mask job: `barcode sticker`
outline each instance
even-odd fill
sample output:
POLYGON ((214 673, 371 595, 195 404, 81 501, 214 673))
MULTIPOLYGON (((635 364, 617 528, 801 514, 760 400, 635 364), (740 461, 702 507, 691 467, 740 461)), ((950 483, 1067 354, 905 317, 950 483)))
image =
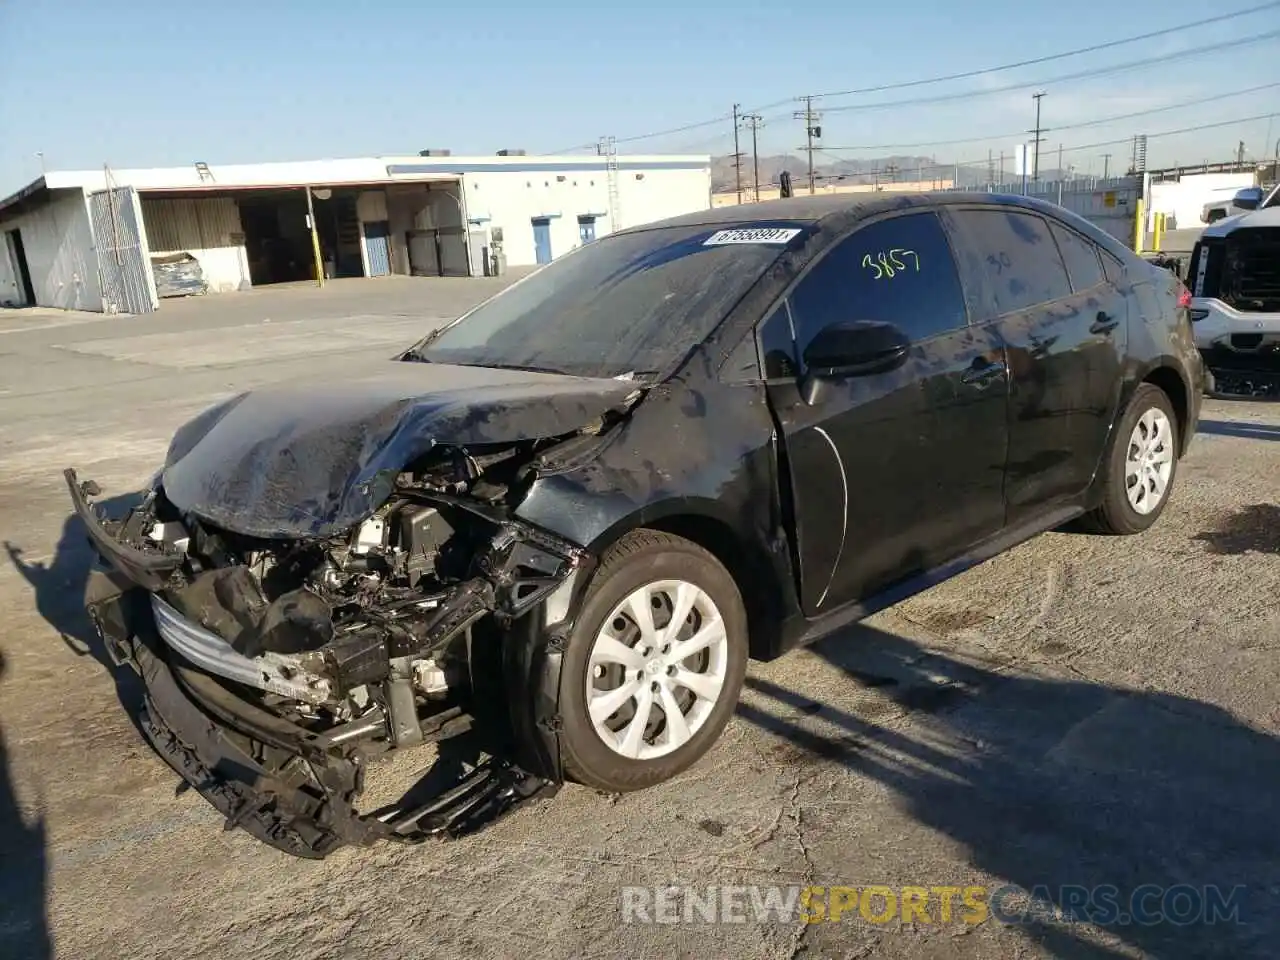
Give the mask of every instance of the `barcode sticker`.
POLYGON ((705 240, 703 245, 754 244, 773 244, 782 245, 787 243, 802 231, 798 228, 732 228, 718 231, 705 240))

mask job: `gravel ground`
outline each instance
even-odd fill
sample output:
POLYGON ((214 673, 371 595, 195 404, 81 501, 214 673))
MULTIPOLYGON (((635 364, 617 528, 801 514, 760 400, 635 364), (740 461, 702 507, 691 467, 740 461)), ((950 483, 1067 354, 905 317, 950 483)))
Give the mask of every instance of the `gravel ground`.
MULTIPOLYGON (((0 312, 0 615, 0 955, 79 958, 540 957, 1225 957, 1273 956, 1280 929, 1280 708, 1280 504, 1280 406, 1210 401, 1166 514, 1147 535, 1122 540, 1050 533, 812 648, 751 669, 739 712, 710 756, 671 784, 615 800, 573 785, 461 842, 342 851, 320 864, 290 859, 234 831, 194 792, 183 792, 120 707, 138 697, 129 675, 113 676, 78 607, 87 554, 65 527, 68 509, 59 469, 73 464, 117 494, 138 486, 158 463, 173 428, 223 394, 306 370, 334 375, 388 354, 440 318, 456 315, 499 282, 391 279, 173 302, 150 318, 113 318, 34 311, 0 312), (873 923, 854 907, 837 924, 758 919, 748 905, 746 922, 686 922, 678 899, 675 923, 623 922, 623 887, 692 886, 696 894, 744 885, 935 887, 1043 888, 1063 903, 1063 887, 1117 887, 1121 907, 1139 884, 1156 893, 1179 884, 1235 890, 1236 922, 1074 924, 1041 916, 1025 922, 943 920, 936 894, 925 918, 873 923)), ((413 772, 431 758, 408 755, 384 775, 413 772)))

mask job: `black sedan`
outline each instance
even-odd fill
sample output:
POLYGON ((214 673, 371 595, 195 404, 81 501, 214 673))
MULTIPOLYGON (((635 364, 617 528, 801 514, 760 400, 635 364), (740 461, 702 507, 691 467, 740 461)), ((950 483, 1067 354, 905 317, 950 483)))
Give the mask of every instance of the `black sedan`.
POLYGON ((292 382, 233 397, 180 428, 140 507, 109 519, 92 503, 98 488, 66 471, 72 498, 103 561, 86 602, 115 658, 138 669, 148 688, 141 724, 160 754, 235 824, 295 855, 318 857, 345 843, 463 832, 567 778, 611 792, 642 788, 670 778, 706 753, 733 712, 749 657, 774 658, 1072 519, 1103 533, 1138 534, 1160 516, 1198 417, 1203 378, 1181 283, 1066 210, 1021 198, 958 194, 805 198, 706 211, 609 235, 553 262, 374 370, 337 382, 292 382), (442 796, 356 814, 365 765, 379 753, 448 738, 475 724, 492 734, 478 763, 462 765, 442 796))

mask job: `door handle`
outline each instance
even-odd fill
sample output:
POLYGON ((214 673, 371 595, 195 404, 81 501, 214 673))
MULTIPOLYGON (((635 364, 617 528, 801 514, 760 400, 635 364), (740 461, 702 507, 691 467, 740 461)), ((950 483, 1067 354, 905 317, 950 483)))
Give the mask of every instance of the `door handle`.
POLYGON ((975 358, 974 364, 963 372, 960 379, 962 383, 983 386, 1004 375, 1005 369, 1003 363, 995 363, 983 357, 975 358))
POLYGON ((1120 322, 1103 311, 1099 311, 1094 322, 1089 328, 1091 333, 1098 334, 1110 334, 1118 325, 1120 322))

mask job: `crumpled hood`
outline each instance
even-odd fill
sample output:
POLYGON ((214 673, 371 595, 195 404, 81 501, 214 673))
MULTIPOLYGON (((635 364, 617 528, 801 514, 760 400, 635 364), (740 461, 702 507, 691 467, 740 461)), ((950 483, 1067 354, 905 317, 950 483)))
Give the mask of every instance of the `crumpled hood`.
POLYGON ((366 375, 340 380, 294 381, 246 393, 214 406, 180 428, 171 443, 161 478, 167 498, 179 509, 223 528, 253 536, 279 538, 332 536, 364 520, 388 498, 399 472, 435 446, 503 443, 571 434, 623 403, 636 389, 635 383, 509 370, 389 360, 366 375))

